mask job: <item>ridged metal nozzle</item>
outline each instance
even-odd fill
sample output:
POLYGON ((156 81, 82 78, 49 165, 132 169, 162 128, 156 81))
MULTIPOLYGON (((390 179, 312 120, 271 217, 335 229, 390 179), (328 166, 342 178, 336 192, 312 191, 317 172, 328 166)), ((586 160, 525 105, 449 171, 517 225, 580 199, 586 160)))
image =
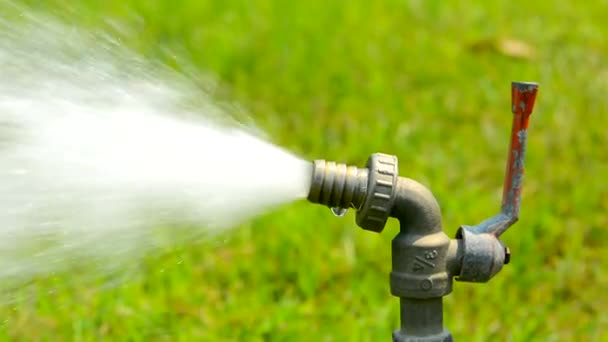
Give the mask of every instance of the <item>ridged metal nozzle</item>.
POLYGON ((313 164, 311 186, 308 197, 310 202, 326 205, 332 208, 357 208, 356 222, 361 228, 378 232, 382 231, 387 220, 390 215, 395 200, 397 177, 397 157, 376 152, 368 159, 367 168, 359 168, 322 160, 316 160, 313 164))
POLYGON ((344 209, 353 208, 359 209, 362 205, 367 194, 368 173, 368 169, 355 167, 340 163, 330 162, 323 160, 315 160, 313 164, 312 180, 308 198, 311 202, 344 209))

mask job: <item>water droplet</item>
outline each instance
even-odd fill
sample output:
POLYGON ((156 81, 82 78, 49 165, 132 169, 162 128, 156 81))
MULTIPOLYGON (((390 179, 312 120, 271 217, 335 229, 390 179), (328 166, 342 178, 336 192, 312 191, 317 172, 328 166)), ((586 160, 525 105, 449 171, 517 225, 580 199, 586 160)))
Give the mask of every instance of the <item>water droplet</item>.
POLYGON ((346 208, 334 207, 332 208, 331 209, 332 213, 337 217, 342 217, 346 214, 347 210, 346 208))

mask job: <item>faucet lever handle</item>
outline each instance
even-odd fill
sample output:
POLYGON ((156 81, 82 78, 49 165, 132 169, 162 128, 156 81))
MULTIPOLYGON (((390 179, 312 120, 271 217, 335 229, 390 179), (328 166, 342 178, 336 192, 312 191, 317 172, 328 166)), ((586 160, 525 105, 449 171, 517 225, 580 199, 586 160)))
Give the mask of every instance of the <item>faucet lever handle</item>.
POLYGON ((471 228, 477 233, 488 233, 499 236, 518 220, 521 201, 521 193, 523 181, 524 165, 526 151, 527 131, 530 116, 532 113, 538 89, 538 84, 530 82, 512 82, 511 91, 513 122, 510 140, 509 153, 507 157, 506 171, 504 183, 501 211, 499 214, 471 228))
POLYGON ((503 193, 502 206, 501 211, 506 214, 517 219, 519 215, 519 211, 521 202, 521 194, 526 147, 527 133, 529 118, 532 113, 538 89, 538 84, 526 82, 512 82, 511 90, 512 96, 512 106, 513 120, 509 150, 507 161, 503 193))

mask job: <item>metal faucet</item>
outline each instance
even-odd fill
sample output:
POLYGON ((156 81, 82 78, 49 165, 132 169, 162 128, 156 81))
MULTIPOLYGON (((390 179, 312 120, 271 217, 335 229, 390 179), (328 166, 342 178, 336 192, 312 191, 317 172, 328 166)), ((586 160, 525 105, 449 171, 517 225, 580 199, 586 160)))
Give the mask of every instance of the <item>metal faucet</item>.
POLYGON ((390 276, 390 293, 400 298, 401 327, 393 333, 393 341, 404 342, 419 342, 452 341, 452 335, 443 325, 443 297, 452 291, 453 280, 472 282, 487 282, 510 261, 510 252, 499 239, 500 235, 518 220, 525 158, 528 122, 534 106, 538 85, 530 82, 513 82, 511 88, 513 121, 501 210, 499 214, 474 226, 463 225, 459 228, 455 239, 451 239, 443 232, 440 207, 432 193, 425 187, 414 180, 398 176, 398 161, 396 156, 379 153, 370 156, 365 169, 322 160, 314 161, 308 201, 340 209, 356 208, 356 223, 364 229, 381 233, 389 217, 397 218, 400 223, 400 231, 392 242, 392 270, 390 276))

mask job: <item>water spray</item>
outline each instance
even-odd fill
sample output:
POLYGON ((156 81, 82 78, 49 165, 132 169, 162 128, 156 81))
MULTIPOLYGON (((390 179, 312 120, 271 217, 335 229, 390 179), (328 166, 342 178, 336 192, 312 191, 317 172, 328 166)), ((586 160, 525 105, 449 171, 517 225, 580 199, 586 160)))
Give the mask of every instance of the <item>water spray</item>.
POLYGON ((414 180, 398 176, 398 161, 396 156, 378 153, 369 156, 365 169, 322 160, 314 161, 308 201, 326 205, 339 214, 350 208, 356 209, 356 222, 361 228, 377 232, 382 231, 389 217, 399 219, 400 231, 392 243, 392 270, 390 276, 391 294, 400 298, 401 327, 393 333, 393 340, 401 342, 410 341, 452 341, 451 333, 443 326, 443 297, 452 292, 453 280, 471 282, 487 282, 501 270, 510 260, 510 251, 499 239, 500 235, 518 220, 520 207, 528 124, 533 108, 538 88, 537 83, 513 82, 511 87, 513 121, 501 209, 499 214, 474 226, 463 225, 459 228, 455 239, 451 239, 443 232, 440 208, 432 193, 425 187, 414 180))

